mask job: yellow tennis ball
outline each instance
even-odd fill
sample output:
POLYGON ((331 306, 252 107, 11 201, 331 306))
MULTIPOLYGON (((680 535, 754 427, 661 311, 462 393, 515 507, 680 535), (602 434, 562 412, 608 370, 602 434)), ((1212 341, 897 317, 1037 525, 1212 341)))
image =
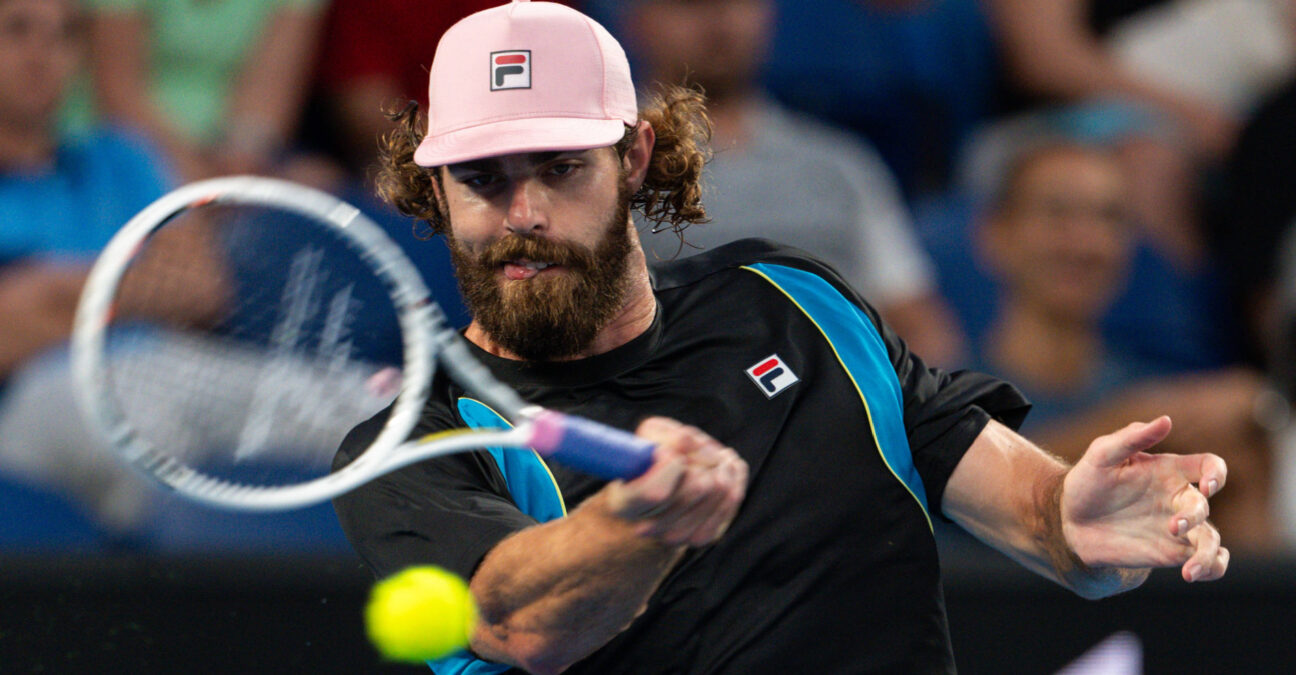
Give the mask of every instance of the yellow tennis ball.
POLYGON ((465 581, 455 574, 434 566, 419 566, 406 569, 377 583, 373 588, 365 612, 366 629, 370 640, 385 658, 395 661, 417 663, 441 658, 467 646, 477 615, 477 609, 465 581))

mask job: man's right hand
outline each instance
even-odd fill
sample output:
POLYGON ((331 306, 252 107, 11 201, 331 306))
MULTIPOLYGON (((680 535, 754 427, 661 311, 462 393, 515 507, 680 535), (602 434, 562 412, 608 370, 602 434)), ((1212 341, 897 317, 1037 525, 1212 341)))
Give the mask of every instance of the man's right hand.
POLYGON ((741 506, 747 485, 748 467, 738 454, 699 430, 665 418, 649 418, 638 427, 636 434, 657 444, 649 471, 631 481, 613 481, 566 516, 521 530, 497 544, 478 567, 469 584, 479 604, 480 623, 473 635, 471 649, 487 660, 518 665, 530 672, 555 673, 593 652, 630 625, 689 546, 698 547, 713 543, 724 534, 741 506))
POLYGON ((605 490, 606 506, 613 516, 636 522, 637 534, 671 545, 704 546, 714 542, 723 535, 736 515, 745 496, 748 474, 747 464, 738 454, 698 429, 667 418, 653 417, 643 421, 636 431, 637 435, 657 444, 653 464, 645 474, 631 481, 610 483, 605 490))

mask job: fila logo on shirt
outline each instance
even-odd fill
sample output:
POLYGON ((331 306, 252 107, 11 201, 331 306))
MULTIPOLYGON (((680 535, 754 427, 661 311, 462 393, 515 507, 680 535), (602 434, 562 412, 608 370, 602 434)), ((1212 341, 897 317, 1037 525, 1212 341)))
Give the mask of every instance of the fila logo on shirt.
POLYGON ((768 398, 772 398, 800 380, 777 354, 771 354, 746 370, 749 377, 758 385, 768 398))
POLYGON ((491 90, 524 89, 531 89, 531 50, 516 50, 512 51, 491 52, 491 90))

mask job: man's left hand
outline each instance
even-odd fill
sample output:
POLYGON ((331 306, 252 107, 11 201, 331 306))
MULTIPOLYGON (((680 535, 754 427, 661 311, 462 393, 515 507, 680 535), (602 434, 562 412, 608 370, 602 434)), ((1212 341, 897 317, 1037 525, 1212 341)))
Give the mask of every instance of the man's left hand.
POLYGON ((1134 423, 1116 432, 1096 439, 1064 479, 1061 497, 1062 530, 1067 543, 1084 564, 1092 568, 1180 566, 1183 579, 1192 582, 1218 579, 1224 575, 1229 561, 1229 550, 1220 545, 1220 534, 1208 520, 1210 498, 1224 487, 1227 469, 1221 457, 1208 453, 1189 455, 1153 454, 1146 451, 1170 434, 1171 418, 1163 416, 1149 423, 1134 423))

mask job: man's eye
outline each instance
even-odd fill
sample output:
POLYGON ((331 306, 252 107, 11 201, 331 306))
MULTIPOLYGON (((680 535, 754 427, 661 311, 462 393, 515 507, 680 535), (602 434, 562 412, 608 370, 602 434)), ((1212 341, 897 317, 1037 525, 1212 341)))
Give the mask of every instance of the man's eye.
POLYGON ((577 168, 575 163, 562 163, 551 166, 549 170, 552 175, 563 176, 572 173, 577 168))
POLYGON ((478 189, 492 185, 495 181, 495 177, 489 174, 479 174, 467 177, 461 180, 461 182, 471 188, 478 189))

